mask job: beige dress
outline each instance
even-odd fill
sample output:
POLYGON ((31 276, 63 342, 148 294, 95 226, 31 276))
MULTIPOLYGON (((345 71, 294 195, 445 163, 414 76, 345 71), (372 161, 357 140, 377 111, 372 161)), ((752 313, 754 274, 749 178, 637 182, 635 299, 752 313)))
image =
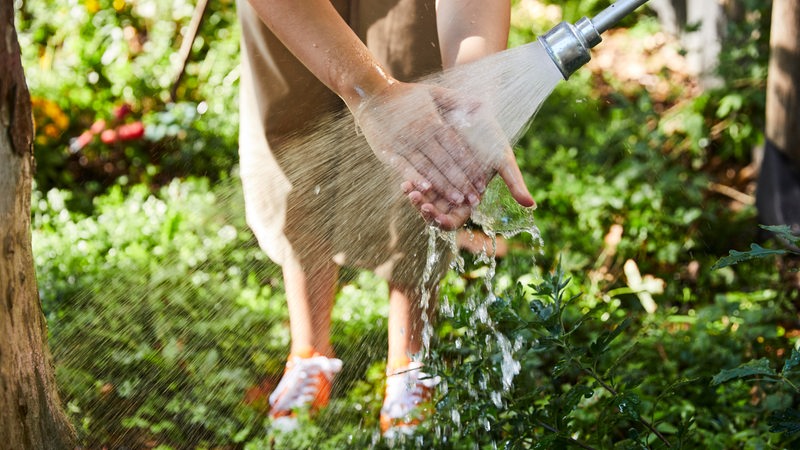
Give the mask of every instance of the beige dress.
MULTIPOLYGON (((240 167, 248 223, 262 248, 273 261, 281 265, 292 253, 302 260, 331 258, 339 264, 371 269, 390 280, 402 284, 418 284, 426 261, 428 238, 425 223, 400 190, 399 181, 375 158, 340 99, 312 75, 281 43, 260 20, 247 0, 240 0, 238 5, 242 31, 242 67, 240 99, 240 167)), ((441 69, 441 61, 435 23, 434 0, 332 0, 335 7, 384 66, 396 78, 407 81, 441 69)))

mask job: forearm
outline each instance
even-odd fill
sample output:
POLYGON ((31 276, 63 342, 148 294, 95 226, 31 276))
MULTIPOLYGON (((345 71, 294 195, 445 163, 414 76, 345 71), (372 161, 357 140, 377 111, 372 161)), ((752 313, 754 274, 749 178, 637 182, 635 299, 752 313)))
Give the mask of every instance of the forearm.
POLYGON ((249 0, 261 19, 292 53, 322 82, 341 97, 351 108, 355 107, 365 98, 380 92, 394 82, 338 13, 329 0, 249 0))
POLYGON ((447 68, 473 61, 493 53, 506 49, 510 24, 510 0, 436 0, 437 24, 444 68, 447 68))

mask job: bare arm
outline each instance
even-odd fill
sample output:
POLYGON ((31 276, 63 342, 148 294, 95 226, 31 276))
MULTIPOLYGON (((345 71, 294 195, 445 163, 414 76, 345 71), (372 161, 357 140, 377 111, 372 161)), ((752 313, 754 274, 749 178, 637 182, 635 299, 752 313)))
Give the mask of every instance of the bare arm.
POLYGON ((250 0, 259 17, 293 54, 321 81, 342 98, 358 119, 366 137, 379 159, 397 170, 403 178, 422 191, 434 190, 455 204, 466 202, 476 205, 486 180, 476 165, 458 157, 464 150, 458 131, 442 117, 441 104, 449 101, 446 90, 423 84, 398 82, 385 71, 328 0, 250 0))
MULTIPOLYGON (((475 156, 495 144, 484 139, 480 142, 470 139, 454 120, 452 111, 476 111, 474 103, 457 92, 425 84, 399 82, 389 75, 351 29, 328 0, 250 0, 260 18, 294 55, 322 82, 342 98, 357 118, 364 134, 378 158, 396 170, 406 181, 403 186, 413 204, 430 220, 434 220, 445 228, 455 228, 468 219, 470 209, 477 204, 487 182, 494 173, 500 173, 519 202, 527 206, 533 204, 509 148, 502 162, 489 168, 483 167, 475 156)), ((477 0, 439 0, 440 14, 451 16, 441 22, 446 63, 451 65, 468 61, 505 48, 508 30, 508 5, 498 0, 491 0, 492 9, 477 0)), ((491 117, 476 117, 480 121, 491 122, 491 117)))
POLYGON ((394 83, 394 79, 385 71, 366 47, 340 16, 329 0, 250 0, 259 17, 293 54, 323 83, 342 98, 352 110, 364 99, 381 92, 394 83))
POLYGON ((436 0, 437 24, 443 62, 445 68, 474 61, 483 57, 506 49, 510 24, 510 2, 506 0, 436 0))
MULTIPOLYGON (((506 49, 510 24, 510 2, 506 0, 436 0, 437 22, 443 65, 447 68, 469 63, 506 49)), ((471 207, 467 205, 455 205, 433 192, 422 192, 414 190, 410 183, 405 183, 403 187, 412 203, 418 207, 426 219, 434 220, 442 227, 448 229, 456 228, 465 222, 471 214, 471 207)), ((531 206, 535 204, 526 187, 512 150, 506 141, 502 153, 496 163, 485 164, 482 169, 487 180, 496 174, 500 175, 506 183, 513 197, 524 206, 531 206)), ((497 133, 496 127, 477 127, 477 141, 474 140, 475 134, 468 132, 463 135, 466 141, 470 141, 470 133, 473 137, 470 147, 479 148, 489 135, 494 134, 504 141, 502 133, 497 133)), ((486 120, 485 124, 494 123, 486 120)))

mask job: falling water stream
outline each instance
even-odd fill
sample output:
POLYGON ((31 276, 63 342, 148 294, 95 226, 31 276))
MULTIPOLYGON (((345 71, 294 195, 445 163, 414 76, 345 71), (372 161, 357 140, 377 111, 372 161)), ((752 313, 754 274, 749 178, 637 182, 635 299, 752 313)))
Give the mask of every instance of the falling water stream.
MULTIPOLYGON (((374 245, 402 237, 406 223, 396 223, 394 228, 371 221, 369 211, 358 221, 334 217, 341 211, 352 209, 359 211, 392 208, 406 200, 392 174, 387 171, 375 174, 375 158, 360 136, 353 132, 353 118, 349 116, 335 116, 319 128, 296 138, 296 144, 308 149, 287 160, 285 171, 292 180, 305 180, 295 184, 295 189, 313 191, 321 203, 303 206, 316 209, 325 204, 336 204, 329 221, 301 223, 297 233, 320 236, 319 243, 312 251, 325 252, 331 238, 347 247, 336 262, 360 264, 366 256, 349 250, 361 247, 375 249, 374 245), (343 185, 335 174, 347 171, 351 179, 365 180, 355 185, 343 185), (346 154, 332 154, 326 150, 332 147, 346 149, 346 154)), ((513 144, 521 137, 540 106, 563 77, 538 41, 499 53, 476 62, 429 77, 426 82, 459 90, 487 101, 509 141, 513 144)), ((527 232, 536 241, 540 239, 533 218, 533 211, 516 205, 503 184, 496 179, 490 185, 481 204, 473 213, 472 220, 491 236, 497 234, 508 237, 527 232)), ((419 268, 425 267, 425 276, 429 278, 440 261, 441 248, 455 249, 454 234, 439 232, 429 228, 428 253, 416 255, 419 268)), ((486 297, 469 299, 469 306, 474 312, 474 320, 492 327, 487 307, 494 299, 493 281, 495 266, 494 258, 485 255, 478 259, 488 266, 484 279, 486 297)), ((502 365, 502 385, 509 389, 521 366, 513 357, 514 343, 497 330, 498 346, 505 350, 502 365)), ((271 176, 257 160, 243 161, 239 171, 255 176, 271 176)), ((52 342, 59 365, 87 367, 86 362, 73 360, 68 352, 58 351, 59 342, 52 342)), ((108 280, 90 296, 126 295, 113 290, 113 280, 108 280)), ((375 344, 370 342, 355 343, 365 348, 347 349, 349 354, 369 353, 366 348, 375 344)), ((423 283, 423 303, 434 303, 428 283, 423 283)), ((200 317, 213 320, 214 311, 193 311, 200 317)), ((427 320, 425 345, 427 349, 433 325, 427 320)), ((457 256, 450 268, 463 271, 463 263, 457 256)), ((445 315, 450 307, 445 298, 441 307, 445 315)), ((130 327, 157 326, 153 324, 131 323, 130 327)), ((186 278, 202 276, 187 269, 186 278)), ((161 412, 167 418, 171 413, 167 404, 161 412)), ((102 366, 92 361, 92 370, 102 370, 102 366)), ((95 378, 99 380, 111 375, 96 373, 95 378)), ((226 365, 225 359, 208 363, 226 365)), ((129 298, 129 302, 141 302, 141 298, 129 298)), ((285 302, 280 295, 271 301, 285 302)), ((172 351, 180 351, 179 342, 172 351)), ((289 211, 300 215, 304 211, 289 211)), ((223 390, 218 395, 229 395, 223 390)), ((109 415, 108 420, 119 419, 109 415)))
MULTIPOLYGON (((563 77, 540 43, 534 43, 514 48, 468 65, 455 68, 431 78, 431 82, 480 97, 489 103, 509 142, 515 144, 525 131, 541 105, 563 77)), ((497 176, 491 183, 480 204, 474 211, 471 218, 490 238, 498 235, 509 238, 521 233, 528 233, 536 243, 541 239, 534 222, 533 210, 519 206, 511 197, 502 181, 497 176)), ((479 256, 478 261, 486 264, 488 268, 485 275, 486 299, 472 298, 469 305, 475 320, 492 326, 487 308, 494 300, 493 280, 495 273, 496 259, 487 255, 495 253, 492 247, 479 256)), ((512 346, 501 342, 501 346, 504 350, 503 375, 503 385, 508 389, 519 370, 519 364, 512 357, 512 346)), ((429 259, 435 254, 436 239, 430 239, 429 259)), ((426 349, 433 325, 427 324, 425 338, 426 349)), ((462 261, 457 257, 452 266, 463 271, 462 261)), ((497 338, 501 341, 508 339, 497 331, 497 338)), ((445 239, 455 249, 454 239, 445 239)), ((430 234, 442 233, 431 227, 430 234)), ((423 301, 428 301, 426 292, 423 301)))

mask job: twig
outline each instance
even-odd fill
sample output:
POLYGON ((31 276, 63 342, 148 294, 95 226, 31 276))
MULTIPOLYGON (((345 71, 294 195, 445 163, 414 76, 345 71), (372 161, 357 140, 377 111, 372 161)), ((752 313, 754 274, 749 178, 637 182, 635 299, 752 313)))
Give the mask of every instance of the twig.
MULTIPOLYGON (((596 450, 595 448, 581 441, 567 436, 563 437, 567 439, 572 443, 578 446, 587 450, 596 450)), ((540 420, 536 420, 538 424, 549 431, 557 434, 559 433, 558 429, 540 420)))
MULTIPOLYGON (((605 389, 610 393, 615 396, 620 394, 611 386, 603 381, 592 368, 583 369, 605 389)), ((664 443, 666 447, 671 448, 670 442, 650 423, 645 419, 640 416, 638 421, 647 428, 659 438, 664 443)))
POLYGON ((753 205, 755 201, 754 197, 739 191, 731 187, 722 184, 711 182, 708 186, 709 190, 721 194, 741 203, 745 205, 753 205))
POLYGON ((179 53, 180 66, 173 82, 170 92, 170 98, 173 103, 177 98, 177 90, 185 71, 192 47, 197 35, 207 8, 208 0, 198 0, 193 16, 190 22, 188 30, 182 41, 179 53))

